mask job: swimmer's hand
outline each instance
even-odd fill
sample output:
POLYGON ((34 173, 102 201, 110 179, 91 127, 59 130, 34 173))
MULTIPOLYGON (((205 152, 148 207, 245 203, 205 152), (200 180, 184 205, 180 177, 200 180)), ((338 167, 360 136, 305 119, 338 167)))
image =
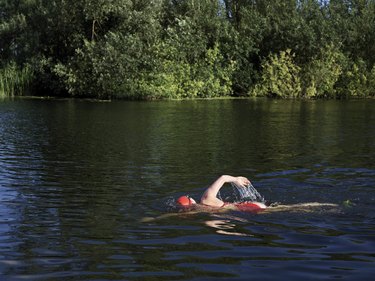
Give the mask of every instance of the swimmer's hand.
POLYGON ((234 181, 232 182, 238 186, 245 188, 246 187, 252 183, 245 177, 239 176, 237 177, 235 177, 234 181))

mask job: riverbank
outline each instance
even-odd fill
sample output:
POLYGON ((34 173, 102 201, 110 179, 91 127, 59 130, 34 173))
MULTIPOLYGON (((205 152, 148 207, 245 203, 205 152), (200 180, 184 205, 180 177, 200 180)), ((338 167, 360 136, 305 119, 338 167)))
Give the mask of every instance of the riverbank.
POLYGON ((164 99, 135 99, 117 98, 107 99, 93 98, 77 97, 73 97, 65 96, 67 97, 55 96, 45 96, 29 95, 31 96, 24 95, 19 96, 6 96, 0 97, 0 100, 15 100, 19 99, 24 100, 43 100, 72 101, 76 101, 97 102, 108 103, 114 101, 132 101, 147 102, 170 101, 178 101, 182 102, 187 101, 200 101, 233 100, 254 100, 263 101, 261 100, 278 101, 286 100, 295 101, 319 101, 340 100, 375 100, 375 96, 371 96, 363 98, 358 97, 332 98, 287 98, 265 97, 253 97, 249 96, 245 97, 231 96, 222 97, 202 98, 194 98, 164 99))

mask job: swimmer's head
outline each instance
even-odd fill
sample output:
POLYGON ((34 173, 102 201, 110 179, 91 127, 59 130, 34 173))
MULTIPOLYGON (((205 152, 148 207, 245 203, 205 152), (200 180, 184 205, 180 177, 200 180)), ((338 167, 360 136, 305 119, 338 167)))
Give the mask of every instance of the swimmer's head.
POLYGON ((179 197, 176 201, 179 206, 181 206, 185 207, 190 206, 197 203, 196 202, 193 198, 192 198, 188 196, 183 196, 179 197))

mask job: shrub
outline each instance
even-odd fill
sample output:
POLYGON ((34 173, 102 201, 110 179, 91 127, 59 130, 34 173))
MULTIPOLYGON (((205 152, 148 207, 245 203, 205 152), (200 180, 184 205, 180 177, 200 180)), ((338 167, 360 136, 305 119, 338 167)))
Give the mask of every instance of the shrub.
POLYGON ((271 54, 262 64, 262 70, 261 79, 260 83, 256 85, 251 94, 257 96, 274 96, 283 98, 292 97, 296 97, 300 95, 301 91, 301 84, 299 75, 300 71, 300 67, 296 65, 293 61, 294 56, 289 48, 285 51, 282 51, 278 54, 271 54))
POLYGON ((225 96, 231 94, 232 79, 232 75, 235 68, 235 63, 225 64, 217 43, 212 49, 208 49, 204 54, 204 58, 193 63, 189 63, 185 56, 177 60, 175 54, 179 51, 172 45, 162 44, 159 48, 158 54, 159 64, 157 69, 148 73, 143 73, 137 81, 138 88, 135 92, 142 93, 142 97, 151 98, 172 98, 176 99, 185 98, 207 98, 225 96))
POLYGON ((31 68, 27 65, 21 68, 17 66, 15 62, 10 62, 4 67, 0 71, 0 97, 12 96, 16 95, 20 95, 24 94, 30 83, 32 79, 33 75, 31 68))
POLYGON ((355 61, 348 61, 346 68, 343 72, 342 76, 338 84, 338 91, 341 97, 349 97, 364 98, 370 96, 373 91, 375 85, 371 85, 372 81, 372 71, 368 69, 366 63, 360 58, 355 61))
POLYGON ((311 98, 322 97, 335 97, 337 92, 335 88, 336 83, 339 79, 343 71, 343 65, 345 61, 345 56, 337 49, 331 45, 321 50, 321 51, 318 57, 314 57, 303 69, 302 74, 302 81, 303 97, 311 98))

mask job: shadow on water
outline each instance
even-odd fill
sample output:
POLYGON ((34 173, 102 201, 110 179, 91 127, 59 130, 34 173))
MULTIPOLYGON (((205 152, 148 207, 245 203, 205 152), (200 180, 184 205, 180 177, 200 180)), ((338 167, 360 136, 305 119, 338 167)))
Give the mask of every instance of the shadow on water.
MULTIPOLYGON (((71 100, 55 101, 26 100, 0 101, 0 277, 9 280, 228 280, 274 280, 276 275, 282 280, 353 279, 358 280, 371 278, 375 259, 374 249, 375 219, 374 203, 375 169, 374 161, 375 119, 374 101, 275 101, 251 100, 188 101, 170 102, 121 102, 101 103, 71 100), (163 216, 170 213, 167 202, 187 193, 197 199, 212 180, 222 173, 247 176, 266 200, 288 204, 307 202, 325 202, 339 204, 339 209, 322 208, 311 211, 289 211, 255 214, 237 212, 217 213, 177 214, 142 223, 142 218, 163 216)), ((230 196, 232 191, 229 185, 221 196, 230 196)))

